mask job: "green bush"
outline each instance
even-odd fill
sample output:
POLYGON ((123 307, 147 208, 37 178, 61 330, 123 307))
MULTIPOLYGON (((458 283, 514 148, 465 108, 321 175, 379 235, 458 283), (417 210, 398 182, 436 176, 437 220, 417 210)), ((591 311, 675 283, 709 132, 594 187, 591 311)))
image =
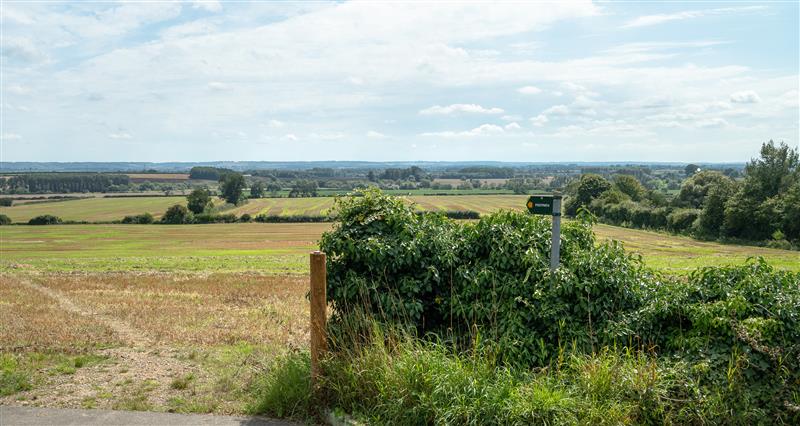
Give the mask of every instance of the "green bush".
POLYGON ((155 220, 152 214, 146 212, 142 214, 126 216, 122 219, 121 223, 126 224, 152 224, 155 220))
POLYGON ((474 338, 474 327, 484 330, 503 348, 501 356, 509 362, 543 366, 554 354, 553 348, 566 341, 585 348, 607 341, 609 321, 620 313, 638 306, 637 290, 644 282, 657 279, 644 269, 639 259, 626 253, 618 243, 596 244, 590 222, 578 221, 565 223, 562 230, 561 266, 554 275, 549 271, 550 223, 546 218, 515 212, 501 212, 482 217, 477 223, 459 223, 437 215, 416 215, 412 207, 400 200, 367 190, 363 196, 337 200, 335 210, 338 224, 323 236, 319 247, 328 254, 328 297, 334 308, 334 321, 354 309, 364 309, 388 322, 412 325, 421 336, 429 332, 449 334, 464 345, 474 338))
POLYGON ((687 232, 691 231, 700 214, 700 210, 696 209, 679 209, 674 211, 667 216, 667 227, 670 231, 678 233, 687 232))
POLYGON ((167 224, 185 224, 194 222, 194 215, 185 206, 176 204, 169 208, 167 210, 161 218, 161 222, 167 224))
POLYGON ((50 225, 59 224, 63 222, 59 217, 51 215, 41 215, 30 219, 28 222, 29 225, 50 225))
MULTIPOLYGON (((338 223, 322 237, 320 248, 328 254, 328 297, 334 309, 330 330, 332 353, 326 386, 336 406, 381 423, 469 423, 550 423, 553 415, 573 423, 619 422, 650 423, 770 423, 799 424, 800 415, 800 274, 775 271, 762 260, 735 267, 702 268, 683 279, 660 277, 642 266, 640 259, 625 252, 618 242, 597 243, 591 230, 592 218, 583 211, 577 221, 564 224, 562 235, 562 265, 553 274, 549 270, 550 221, 543 217, 503 211, 468 223, 453 221, 436 214, 416 214, 414 207, 374 190, 357 197, 336 200, 334 213, 338 223), (403 330, 421 338, 382 336, 386 330, 403 330), (546 389, 528 382, 551 370, 546 389), (555 407, 536 400, 559 391, 555 407), (602 348, 611 348, 612 357, 604 357, 602 348), (371 329, 370 320, 383 325, 371 329), (480 364, 472 363, 479 352, 480 364)), ((673 224, 694 224, 699 211, 652 209, 673 224)))
POLYGON ((762 419, 768 418, 796 424, 800 419, 798 386, 800 382, 800 294, 800 274, 774 270, 761 259, 742 266, 702 268, 693 272, 686 281, 676 280, 666 284, 648 285, 645 291, 644 304, 621 322, 628 331, 642 342, 658 349, 662 354, 678 357, 693 366, 702 391, 709 395, 716 394, 726 406, 745 412, 761 413, 762 419))
POLYGON ((13 199, 11 198, 3 197, 5 198, 0 198, 0 206, 5 207, 9 207, 13 205, 13 199))
POLYGON ((279 216, 275 215, 259 214, 254 219, 255 222, 264 223, 307 223, 326 222, 330 221, 330 218, 326 216, 316 215, 301 215, 279 216))
POLYGON ((250 214, 246 213, 245 213, 241 215, 239 219, 239 222, 247 223, 252 221, 252 217, 250 214))
POLYGON ((219 223, 234 223, 238 221, 238 219, 235 214, 231 213, 227 214, 216 214, 205 213, 201 214, 194 215, 194 223, 202 224, 219 223))
POLYGON ((0 214, 0 225, 9 225, 13 222, 12 221, 9 216, 8 216, 4 214, 0 214))

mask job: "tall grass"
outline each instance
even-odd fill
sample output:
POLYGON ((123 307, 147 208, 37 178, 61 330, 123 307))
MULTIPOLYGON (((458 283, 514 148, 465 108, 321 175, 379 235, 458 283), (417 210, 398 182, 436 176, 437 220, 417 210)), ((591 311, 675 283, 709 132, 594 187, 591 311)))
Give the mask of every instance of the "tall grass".
POLYGON ((683 362, 654 357, 645 352, 624 348, 606 347, 589 354, 582 354, 565 347, 560 349, 559 356, 548 366, 534 369, 514 368, 499 363, 494 349, 477 341, 467 352, 456 352, 446 343, 428 339, 418 339, 405 332, 389 331, 374 323, 369 332, 350 342, 349 350, 341 341, 325 361, 320 400, 314 400, 309 385, 309 355, 305 352, 295 352, 278 359, 263 375, 263 381, 254 389, 252 411, 307 421, 324 416, 324 406, 368 424, 412 425, 435 424, 483 425, 488 424, 523 424, 562 425, 585 424, 740 424, 766 421, 758 407, 731 410, 728 401, 740 392, 733 376, 727 386, 709 390, 699 383, 696 367, 683 362))

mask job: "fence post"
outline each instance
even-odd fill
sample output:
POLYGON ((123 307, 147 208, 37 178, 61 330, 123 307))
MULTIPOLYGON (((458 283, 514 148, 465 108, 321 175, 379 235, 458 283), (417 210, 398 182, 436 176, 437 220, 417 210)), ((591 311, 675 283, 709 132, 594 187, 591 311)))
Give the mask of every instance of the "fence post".
POLYGON ((560 266, 560 251, 561 221, 561 206, 562 196, 559 194, 554 194, 553 197, 552 226, 552 240, 551 245, 550 268, 551 272, 555 271, 560 266))
POLYGON ((312 389, 316 389, 321 372, 319 362, 321 357, 327 350, 326 321, 326 254, 320 251, 315 251, 310 254, 310 341, 311 363, 311 375, 312 389))

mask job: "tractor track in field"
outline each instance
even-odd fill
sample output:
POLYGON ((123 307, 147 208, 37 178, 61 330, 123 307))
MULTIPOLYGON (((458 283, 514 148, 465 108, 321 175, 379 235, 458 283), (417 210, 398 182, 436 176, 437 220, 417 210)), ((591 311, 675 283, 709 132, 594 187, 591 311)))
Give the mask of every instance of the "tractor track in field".
POLYGON ((130 408, 125 405, 135 403, 142 407, 155 408, 168 406, 169 399, 186 395, 192 390, 176 390, 171 385, 175 379, 192 374, 198 381, 206 378, 198 366, 184 359, 180 350, 162 346, 145 333, 125 322, 87 309, 60 291, 47 287, 27 278, 18 277, 19 284, 36 291, 56 301, 61 309, 71 314, 87 317, 111 329, 122 345, 96 350, 92 354, 102 357, 103 361, 75 369, 74 374, 54 374, 42 370, 46 382, 27 391, 0 398, 0 405, 22 405, 67 408, 85 408, 89 400, 93 408, 120 409, 130 408))

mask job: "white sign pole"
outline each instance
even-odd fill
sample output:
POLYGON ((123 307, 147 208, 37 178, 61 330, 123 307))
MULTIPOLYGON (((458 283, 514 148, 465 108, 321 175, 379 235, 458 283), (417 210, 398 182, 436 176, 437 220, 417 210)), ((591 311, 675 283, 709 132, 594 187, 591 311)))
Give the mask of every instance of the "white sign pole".
POLYGON ((560 234, 561 212, 561 203, 562 199, 561 195, 554 195, 553 198, 552 227, 552 241, 551 245, 550 268, 551 272, 556 270, 560 263, 560 234))

